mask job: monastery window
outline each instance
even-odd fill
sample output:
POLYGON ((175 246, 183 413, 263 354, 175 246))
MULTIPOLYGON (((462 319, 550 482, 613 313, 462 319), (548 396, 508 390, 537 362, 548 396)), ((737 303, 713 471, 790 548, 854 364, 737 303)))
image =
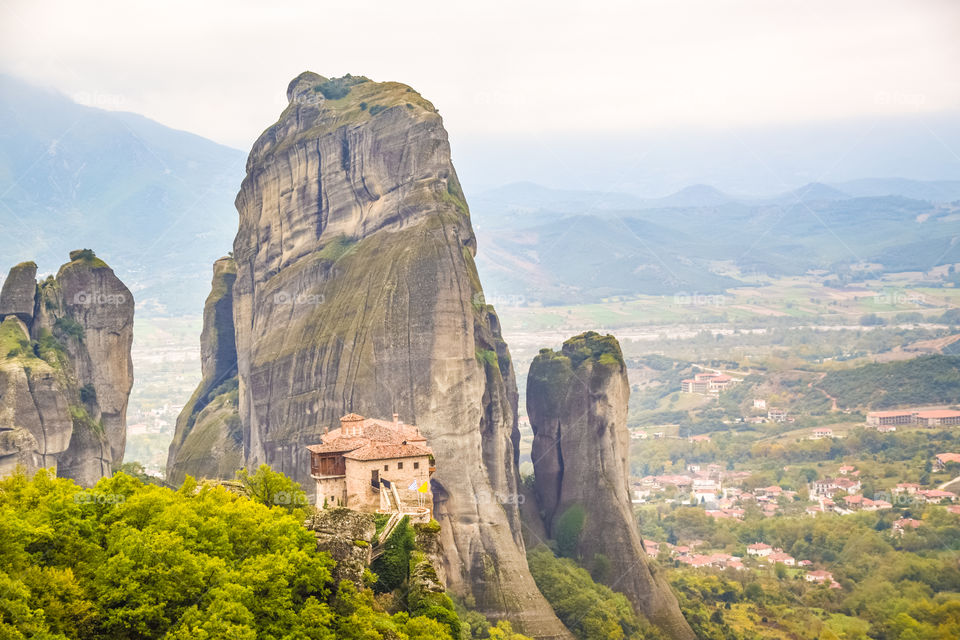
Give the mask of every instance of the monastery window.
POLYGON ((389 470, 389 465, 385 465, 384 464, 383 469, 385 472, 389 470))
POLYGON ((418 462, 414 462, 413 464, 414 466, 412 467, 416 470, 419 469, 420 463, 418 462))
POLYGON ((403 462, 398 462, 397 465, 397 470, 402 470, 403 468, 403 462))

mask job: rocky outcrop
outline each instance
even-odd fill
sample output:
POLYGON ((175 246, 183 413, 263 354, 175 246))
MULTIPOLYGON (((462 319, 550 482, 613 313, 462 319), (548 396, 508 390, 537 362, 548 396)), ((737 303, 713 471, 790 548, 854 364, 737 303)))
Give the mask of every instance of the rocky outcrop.
POLYGON ((373 539, 376 531, 375 519, 372 514, 358 512, 343 508, 319 511, 306 520, 305 527, 315 533, 318 550, 329 553, 336 563, 332 572, 333 584, 338 584, 343 580, 352 581, 359 590, 364 588, 364 572, 370 565, 373 539))
POLYGON ((25 262, 15 266, 11 269, 0 290, 0 322, 8 315, 14 315, 24 322, 32 321, 37 286, 36 281, 37 265, 32 262, 25 262))
MULTIPOLYGON (((56 277, 59 288, 60 308, 56 311, 76 323, 82 328, 82 339, 67 339, 74 374, 81 387, 92 387, 109 449, 109 460, 118 463, 122 461, 126 440, 126 411, 133 380, 132 352, 134 301, 132 294, 107 265, 92 255, 86 257, 82 251, 71 252, 71 261, 61 267, 56 277)), ((55 321, 50 330, 57 329, 55 321)))
POLYGON ((180 484, 187 474, 199 478, 230 478, 238 468, 244 467, 242 443, 243 439, 238 407, 237 357, 233 318, 233 289, 236 278, 236 264, 231 257, 222 257, 214 263, 211 291, 205 303, 201 337, 202 381, 178 417, 174 438, 170 445, 166 472, 167 480, 180 484))
POLYGON ((665 579, 648 562, 633 513, 629 493, 629 436, 626 426, 629 386, 620 347, 614 337, 588 332, 567 340, 559 353, 543 348, 531 364, 527 384, 527 409, 535 436, 532 451, 537 501, 548 535, 555 540, 561 553, 573 557, 590 570, 596 578, 628 597, 636 609, 673 638, 694 638, 665 579))
POLYGON ((92 485, 122 461, 125 446, 127 402, 133 379, 131 355, 134 303, 131 293, 106 265, 89 250, 71 252, 71 261, 61 267, 57 276, 27 285, 22 274, 35 275, 36 267, 30 263, 16 266, 5 284, 13 282, 11 300, 23 300, 27 290, 34 292, 32 312, 24 319, 21 304, 4 308, 21 310, 5 316, 0 329, 0 473, 7 473, 19 464, 30 470, 42 467, 55 467, 59 476, 73 478, 83 485, 92 485))
POLYGON ((312 444, 346 412, 382 417, 398 412, 405 421, 418 424, 429 440, 438 462, 433 488, 437 518, 443 526, 444 569, 451 591, 471 598, 489 618, 509 618, 520 631, 543 638, 570 637, 534 584, 526 564, 516 506, 478 497, 516 494, 516 389, 512 365, 493 310, 484 304, 474 260, 476 244, 465 201, 451 161, 447 135, 435 107, 407 85, 348 76, 330 80, 309 72, 296 77, 288 86, 288 107, 254 144, 236 203, 241 218, 233 253, 237 268, 233 303, 244 461, 249 467, 266 463, 312 489, 306 445, 312 444))

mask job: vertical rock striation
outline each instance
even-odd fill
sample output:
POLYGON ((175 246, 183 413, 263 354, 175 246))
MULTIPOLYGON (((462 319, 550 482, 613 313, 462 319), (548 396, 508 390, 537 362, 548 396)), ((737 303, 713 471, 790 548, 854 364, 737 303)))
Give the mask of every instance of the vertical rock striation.
POLYGON ((80 484, 91 485, 122 462, 126 435, 126 407, 133 379, 131 354, 134 305, 132 294, 101 259, 89 250, 71 252, 71 261, 61 267, 56 277, 50 277, 37 285, 35 264, 29 262, 13 268, 0 297, 0 473, 8 473, 19 464, 30 470, 42 467, 56 467, 59 475, 76 479, 80 484))
POLYGON ((25 262, 12 267, 0 290, 0 319, 9 315, 15 316, 25 323, 32 322, 33 317, 37 285, 36 281, 37 265, 33 262, 25 262))
POLYGON ((173 441, 170 446, 166 471, 167 480, 180 484, 187 474, 195 477, 228 478, 243 465, 242 432, 237 403, 237 357, 233 318, 233 289, 236 278, 236 264, 231 257, 222 257, 214 263, 211 291, 205 303, 201 337, 202 381, 178 417, 173 441))
MULTIPOLYGON (((447 135, 435 107, 407 85, 348 76, 330 80, 307 71, 289 83, 287 108, 254 144, 247 162, 247 173, 236 200, 241 222, 234 244, 236 278, 232 290, 244 461, 249 467, 265 463, 310 487, 307 450, 345 412, 386 417, 397 411, 405 421, 420 425, 438 460, 434 484, 436 516, 443 526, 444 567, 450 588, 491 618, 508 618, 523 632, 542 638, 570 637, 538 590, 527 568, 516 505, 500 503, 490 497, 517 493, 518 477, 515 452, 517 395, 513 368, 493 309, 485 305, 474 261, 476 244, 466 204, 451 161, 447 135)), ((178 427, 178 440, 171 448, 171 469, 177 470, 191 435, 178 427)), ((192 455, 205 455, 199 446, 192 455)))
POLYGON ((668 633, 671 638, 694 638, 693 633, 683 618, 677 602, 663 576, 649 566, 632 509, 629 494, 629 436, 626 426, 629 386, 620 347, 614 337, 588 332, 567 340, 559 353, 544 348, 531 364, 527 384, 527 409, 535 436, 532 450, 537 501, 548 535, 556 540, 561 552, 575 558, 604 583, 628 596, 637 611, 668 633))

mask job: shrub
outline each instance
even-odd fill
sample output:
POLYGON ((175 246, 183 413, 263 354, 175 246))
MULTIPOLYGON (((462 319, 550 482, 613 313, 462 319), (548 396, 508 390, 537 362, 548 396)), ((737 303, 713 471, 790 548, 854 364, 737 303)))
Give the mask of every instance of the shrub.
POLYGON ((97 398, 96 389, 92 384, 88 383, 81 387, 79 391, 80 400, 85 403, 91 403, 96 402, 97 398))
POLYGON ((280 472, 274 472, 267 464, 262 464, 254 474, 250 475, 245 467, 236 473, 237 480, 242 483, 251 499, 268 506, 279 506, 290 512, 295 513, 301 511, 307 504, 306 494, 301 489, 300 485, 280 472))
POLYGON ((625 596, 593 581, 588 572, 569 559, 556 558, 545 546, 541 545, 527 553, 528 563, 536 584, 562 621, 578 640, 592 640, 596 638, 628 638, 632 640, 658 637, 656 630, 652 628, 647 620, 639 617, 625 596))
POLYGON ((409 517, 404 517, 399 523, 384 544, 384 553, 372 563, 371 568, 380 578, 374 589, 379 593, 385 593, 401 587, 408 578, 410 555, 414 547, 415 537, 413 529, 409 523, 409 517))
POLYGON ((71 317, 67 316, 64 316, 57 319, 54 324, 54 330, 65 336, 71 337, 80 342, 84 337, 84 329, 82 325, 71 317))
POLYGON ((69 257, 71 261, 81 260, 87 262, 91 262, 97 257, 94 251, 90 249, 81 249, 79 250, 74 250, 69 253, 69 257))
POLYGON ((369 81, 364 76, 353 76, 347 73, 345 76, 328 80, 315 87, 314 91, 323 94, 326 99, 331 100, 336 100, 347 96, 353 86, 369 81))
POLYGON ((558 552, 562 557, 575 558, 586 517, 584 508, 577 503, 567 508, 558 519, 555 529, 555 537, 558 552))

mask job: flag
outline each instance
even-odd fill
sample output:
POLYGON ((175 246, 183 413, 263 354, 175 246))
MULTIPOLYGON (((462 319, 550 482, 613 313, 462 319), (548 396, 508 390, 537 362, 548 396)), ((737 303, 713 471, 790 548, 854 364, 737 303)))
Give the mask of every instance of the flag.
POLYGON ((427 493, 429 489, 429 481, 426 481, 417 489, 419 493, 427 493))
POLYGON ((418 485, 417 484, 414 480, 408 488, 409 491, 413 491, 417 490, 418 485))

